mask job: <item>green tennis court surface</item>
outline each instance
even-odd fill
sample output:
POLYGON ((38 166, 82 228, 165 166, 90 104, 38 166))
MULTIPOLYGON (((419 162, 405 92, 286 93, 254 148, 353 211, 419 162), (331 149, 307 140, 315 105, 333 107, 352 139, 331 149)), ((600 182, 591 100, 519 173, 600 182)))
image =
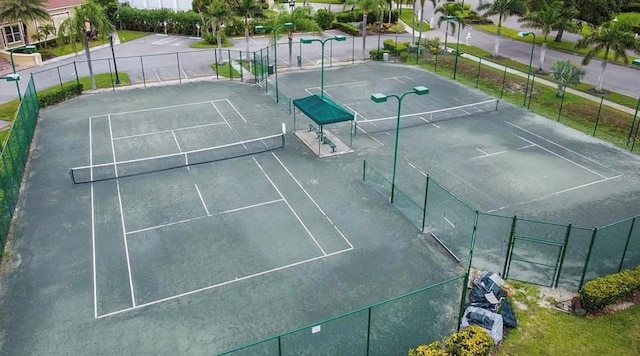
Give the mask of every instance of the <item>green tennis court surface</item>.
MULTIPOLYGON (((399 131, 398 186, 413 199, 424 193, 425 174, 429 174, 473 207, 483 211, 593 226, 640 212, 636 176, 640 163, 635 156, 501 102, 495 111, 493 98, 430 74, 402 66, 364 65, 326 70, 325 93, 357 114, 358 129, 346 123, 324 127, 353 149, 351 153, 320 159, 292 133, 293 118, 256 86, 233 83, 202 83, 83 96, 44 111, 39 123, 14 228, 10 259, 3 279, 1 303, 2 354, 48 354, 215 354, 295 329, 462 275, 461 268, 428 234, 422 234, 408 217, 389 205, 386 198, 362 180, 364 159, 386 178, 391 176, 395 133, 374 120, 395 116, 396 103, 374 104, 368 97, 373 93, 399 94, 421 84, 431 89, 427 96, 406 97, 401 114, 418 122, 399 131), (282 122, 288 129, 282 138, 282 122)), ((358 339, 367 318, 376 316, 374 344, 394 335, 389 325, 409 335, 412 325, 441 325, 443 334, 455 328, 459 291, 442 288, 429 293, 428 303, 417 297, 386 309, 378 315, 361 312, 324 324, 322 330, 337 337, 358 339)), ((284 100, 319 93, 319 71, 279 73, 284 100)), ((469 236, 465 230, 472 224, 445 206, 429 212, 429 231, 469 236)), ((315 343, 312 329, 284 336, 282 348, 299 355, 301 345, 315 343)), ((504 247, 496 225, 482 225, 484 252, 504 247)), ((403 354, 409 346, 389 341, 370 354, 403 354)), ((304 129, 311 122, 299 113, 297 127, 304 129)), ((481 263, 493 264, 478 251, 481 263)), ((279 346, 269 343, 250 350, 279 346)))

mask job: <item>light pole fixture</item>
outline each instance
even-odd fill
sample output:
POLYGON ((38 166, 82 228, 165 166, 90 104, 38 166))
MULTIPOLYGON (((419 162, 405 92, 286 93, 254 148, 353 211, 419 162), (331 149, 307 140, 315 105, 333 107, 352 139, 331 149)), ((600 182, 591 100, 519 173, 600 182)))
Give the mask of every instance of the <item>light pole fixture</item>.
POLYGON ((21 75, 13 73, 15 74, 9 74, 5 76, 0 76, 0 80, 5 80, 8 82, 14 82, 16 83, 16 87, 19 99, 20 102, 22 100, 19 84, 20 76, 21 75))
POLYGON ((461 18, 457 16, 446 16, 446 20, 448 21, 455 20, 458 22, 457 35, 456 51, 455 55, 454 70, 453 77, 454 81, 456 79, 457 69, 458 58, 460 54, 459 49, 460 40, 461 24, 461 18))
POLYGON ((377 93, 371 95, 371 100, 377 103, 381 103, 387 101, 389 97, 395 97, 398 101, 395 140, 393 168, 391 187, 391 191, 390 202, 392 204, 394 199, 395 183, 397 163, 398 144, 400 125, 402 99, 403 101, 404 97, 410 94, 425 95, 429 93, 429 89, 423 86, 416 86, 410 91, 408 91, 400 95, 392 94, 387 94, 377 93))
MULTIPOLYGON (((635 135, 633 134, 634 128, 636 122, 638 111, 640 107, 640 97, 639 95, 635 110, 630 131, 628 137, 627 142, 627 146, 629 145, 629 141, 632 139, 632 135, 634 136, 631 150, 633 150, 635 144, 635 140, 637 137, 637 131, 635 135)), ((632 61, 632 65, 639 66, 640 66, 640 59, 635 59, 632 61)))
POLYGON ((317 42, 321 43, 321 98, 324 98, 324 51, 326 43, 333 40, 338 41, 345 41, 346 37, 342 35, 335 35, 337 36, 330 37, 323 40, 319 39, 311 38, 302 38, 301 41, 302 44, 310 44, 313 42, 317 42))
POLYGON ((114 51, 113 40, 113 34, 109 35, 111 52, 112 53, 112 57, 114 64, 115 75, 116 77, 115 84, 121 84, 121 82, 119 78, 119 72, 118 74, 117 64, 114 51))
POLYGON ((526 106, 528 91, 529 93, 529 83, 532 67, 532 62, 535 46, 536 39, 535 38, 535 33, 531 32, 520 32, 519 31, 518 36, 522 37, 526 37, 532 34, 533 38, 529 64, 528 70, 527 79, 525 90, 523 106, 526 106))
POLYGON ((283 24, 272 26, 262 26, 264 25, 255 26, 255 31, 258 32, 272 31, 273 35, 274 43, 274 73, 275 77, 276 97, 276 102, 279 102, 278 80, 277 75, 277 31, 280 29, 288 29, 293 28, 294 24, 289 22, 283 24))
POLYGON ((14 52, 20 50, 28 52, 26 53, 31 53, 36 50, 36 46, 34 45, 26 45, 24 46, 17 47, 9 50, 10 54, 10 60, 13 74, 17 73, 16 72, 15 65, 13 58, 13 56, 14 52))

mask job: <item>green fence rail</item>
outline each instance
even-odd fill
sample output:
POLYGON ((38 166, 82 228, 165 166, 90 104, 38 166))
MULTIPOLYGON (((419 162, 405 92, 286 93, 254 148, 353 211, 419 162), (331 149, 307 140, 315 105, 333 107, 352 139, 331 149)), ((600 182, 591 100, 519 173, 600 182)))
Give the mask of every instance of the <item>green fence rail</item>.
POLYGON ((395 355, 406 354, 408 349, 427 342, 439 340, 455 331, 459 324, 459 309, 464 290, 465 274, 417 290, 409 293, 362 308, 253 343, 220 353, 219 355, 300 355, 304 354, 325 355, 395 355))
POLYGON ((0 185, 1 189, 0 220, 0 246, 3 250, 9 233, 14 212, 18 202, 22 179, 29 156, 29 151, 35 128, 40 108, 33 79, 31 76, 26 90, 21 101, 12 126, 9 133, 7 140, 2 149, 0 161, 0 185))

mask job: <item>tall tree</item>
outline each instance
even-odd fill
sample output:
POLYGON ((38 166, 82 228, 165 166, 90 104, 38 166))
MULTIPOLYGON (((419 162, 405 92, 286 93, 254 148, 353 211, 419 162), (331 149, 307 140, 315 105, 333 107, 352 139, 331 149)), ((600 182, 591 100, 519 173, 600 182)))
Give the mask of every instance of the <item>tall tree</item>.
POLYGON ((620 10, 622 5, 623 5, 629 2, 626 0, 575 0, 577 3, 577 7, 579 11, 577 18, 586 22, 594 28, 596 28, 605 23, 613 19, 620 10))
POLYGON ((523 23, 523 28, 529 28, 541 30, 543 38, 539 63, 538 70, 543 71, 545 57, 547 46, 547 39, 552 29, 557 23, 560 17, 560 13, 564 3, 560 0, 539 0, 539 7, 537 10, 528 12, 517 21, 523 23))
POLYGON ((249 35, 250 31, 249 26, 249 19, 255 15, 261 13, 262 9, 260 5, 257 0, 228 0, 233 13, 244 18, 244 23, 245 37, 246 49, 247 61, 251 60, 250 59, 249 52, 249 35))
POLYGON ((614 60, 622 59, 625 65, 629 63, 629 59, 626 52, 628 50, 633 50, 638 52, 638 43, 632 30, 632 26, 629 22, 623 21, 619 21, 613 20, 605 23, 578 41, 575 47, 579 49, 589 48, 582 61, 582 65, 587 65, 592 59, 597 57, 602 51, 601 71, 599 75, 596 91, 602 91, 604 75, 609 59, 609 55, 612 54, 614 60))
POLYGON ((207 6, 205 7, 204 14, 206 21, 204 24, 205 27, 210 27, 212 34, 216 35, 216 39, 218 50, 218 57, 219 62, 222 58, 222 24, 230 18, 231 14, 231 10, 227 2, 223 0, 209 0, 212 2, 207 6))
POLYGON ((564 0, 561 8, 559 12, 557 21, 553 28, 557 33, 555 37, 554 42, 561 42, 563 35, 565 31, 574 32, 579 32, 581 27, 575 19, 579 12, 577 8, 576 0, 564 0))
POLYGON ((502 22, 507 18, 514 15, 523 15, 526 11, 526 4, 528 0, 495 0, 490 3, 484 3, 477 8, 478 11, 485 11, 482 17, 488 17, 498 15, 499 17, 497 27, 497 33, 495 39, 493 55, 495 57, 499 57, 499 47, 502 30, 502 22))
MULTIPOLYGON (((462 3, 446 3, 441 6, 436 8, 435 11, 436 14, 440 13, 441 14, 438 18, 437 23, 440 28, 442 22, 446 22, 445 39, 444 47, 445 45, 445 52, 447 48, 447 42, 449 26, 451 29, 451 35, 454 36, 456 32, 457 22, 453 22, 447 19, 448 16, 456 16, 462 19, 463 7, 462 3)), ((461 20, 459 25, 464 26, 464 24, 461 20)))
POLYGON ((27 23, 30 21, 34 22, 37 20, 45 20, 50 21, 50 16, 46 10, 46 0, 0 0, 0 18, 4 21, 20 21, 22 33, 25 44, 29 44, 29 36, 27 32, 27 23))
POLYGON ((62 22, 58 31, 58 36, 60 40, 69 39, 71 46, 75 48, 77 41, 81 40, 84 47, 89 71, 92 89, 96 90, 96 84, 93 71, 89 46, 89 37, 95 34, 103 41, 113 31, 113 27, 108 19, 104 10, 100 5, 92 1, 90 1, 76 8, 73 16, 67 19, 62 22))
POLYGON ((368 14, 371 12, 377 12, 380 8, 384 7, 385 0, 347 0, 344 5, 352 5, 354 9, 358 9, 363 12, 363 16, 362 27, 361 32, 363 40, 362 51, 362 57, 365 58, 366 35, 367 37, 366 29, 368 14))
POLYGON ((291 67, 292 63, 293 32, 297 31, 321 33, 322 29, 319 24, 315 20, 311 7, 296 7, 291 13, 284 5, 278 6, 278 15, 269 19, 269 25, 279 25, 287 23, 293 23, 294 26, 287 31, 289 55, 289 67, 291 67))
POLYGON ((556 97, 563 97, 567 86, 572 85, 576 85, 580 83, 586 72, 584 68, 577 66, 568 59, 564 60, 555 60, 550 71, 550 78, 556 81, 558 86, 557 85, 556 97))

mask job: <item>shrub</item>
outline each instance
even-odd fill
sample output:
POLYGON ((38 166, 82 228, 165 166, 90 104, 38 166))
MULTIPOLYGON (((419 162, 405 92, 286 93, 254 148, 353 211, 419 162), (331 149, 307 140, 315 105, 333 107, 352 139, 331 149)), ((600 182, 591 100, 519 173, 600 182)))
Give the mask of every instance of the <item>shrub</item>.
MULTIPOLYGON (((217 45, 217 36, 210 32, 206 32, 203 36, 203 40, 207 43, 213 45, 217 45)), ((224 44, 227 37, 224 31, 221 34, 221 40, 222 44, 224 44)))
POLYGON ((386 50, 390 51, 392 54, 400 56, 408 51, 409 42, 396 42, 391 39, 387 39, 383 41, 383 48, 386 50))
POLYGON ((493 22, 491 19, 483 17, 476 12, 474 11, 470 11, 464 19, 464 23, 467 24, 492 24, 493 22))
POLYGON ((197 29, 196 24, 201 22, 200 16, 196 13, 192 11, 180 11, 176 12, 166 9, 139 9, 127 6, 122 6, 119 12, 119 19, 122 23, 122 27, 129 30, 147 32, 165 33, 164 21, 168 22, 166 27, 167 33, 172 33, 192 36, 197 34, 197 29))
POLYGON ((346 23, 339 22, 335 22, 334 24, 334 28, 349 34, 353 36, 359 36, 360 32, 359 28, 350 24, 346 23))
POLYGON ((414 349, 410 349, 408 352, 408 356, 448 356, 449 354, 441 348, 439 343, 440 342, 436 341, 432 343, 427 345, 421 345, 414 349))
POLYGON ((321 28, 325 30, 331 28, 331 26, 336 17, 334 13, 326 9, 320 9, 316 12, 315 16, 315 20, 321 28))
POLYGON ((634 269, 627 270, 614 274, 592 280, 584 284, 579 293, 583 305, 586 310, 590 312, 601 310, 608 305, 614 304, 624 300, 640 292, 640 265, 634 269))
POLYGON ((48 89, 38 92, 38 100, 41 107, 51 106, 64 101, 64 100, 80 95, 83 89, 82 84, 69 84, 62 87, 56 87, 48 89))
POLYGON ((436 37, 432 38, 431 38, 423 40, 423 44, 422 45, 432 54, 437 55, 442 53, 442 47, 440 38, 436 37))
POLYGON ((485 356, 489 355, 494 345, 491 336, 479 326, 473 325, 451 335, 449 338, 445 339, 445 348, 451 355, 464 356, 485 356))
POLYGON ((380 50, 374 49, 376 50, 372 50, 368 53, 370 53, 370 57, 372 60, 376 60, 381 61, 383 58, 383 54, 386 53, 390 53, 390 51, 386 50, 380 50))

